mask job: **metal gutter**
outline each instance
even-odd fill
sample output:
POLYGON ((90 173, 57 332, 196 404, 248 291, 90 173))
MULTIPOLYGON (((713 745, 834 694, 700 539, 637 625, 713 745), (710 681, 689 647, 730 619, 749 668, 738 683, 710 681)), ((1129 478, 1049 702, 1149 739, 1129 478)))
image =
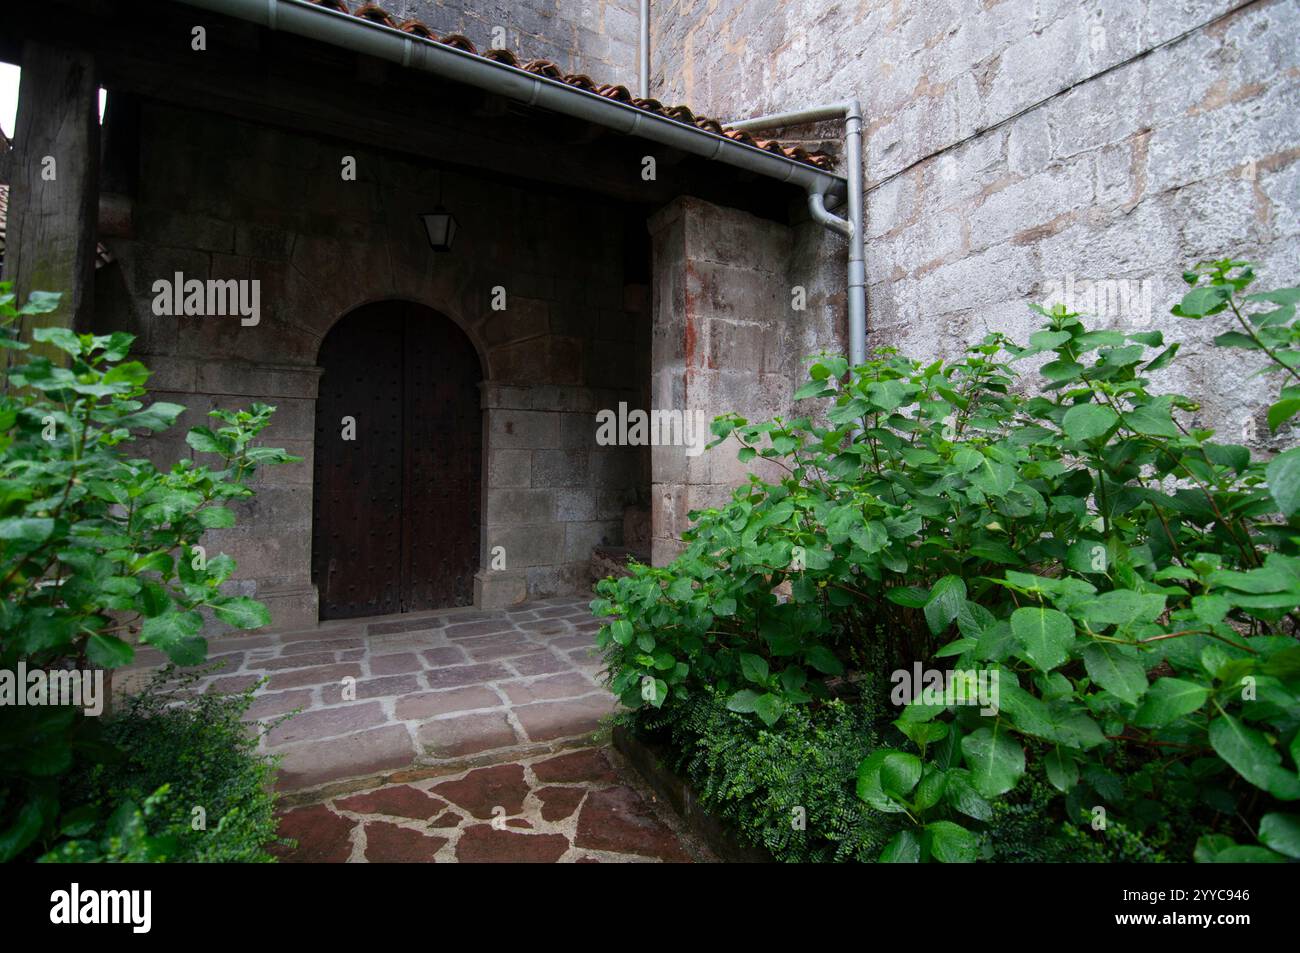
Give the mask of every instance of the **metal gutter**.
POLYGON ((849 187, 844 178, 815 167, 558 81, 366 20, 298 0, 178 0, 186 4, 442 76, 531 105, 588 121, 624 134, 635 136, 825 195, 843 195, 849 187))
POLYGON ((813 187, 808 188, 809 210, 814 220, 848 238, 847 288, 849 331, 849 359, 855 365, 865 362, 867 355, 866 345, 867 327, 862 148, 863 122, 860 102, 854 99, 842 103, 782 113, 731 123, 731 128, 750 132, 841 118, 845 121, 846 159, 848 175, 848 219, 843 219, 827 212, 827 193, 813 187))

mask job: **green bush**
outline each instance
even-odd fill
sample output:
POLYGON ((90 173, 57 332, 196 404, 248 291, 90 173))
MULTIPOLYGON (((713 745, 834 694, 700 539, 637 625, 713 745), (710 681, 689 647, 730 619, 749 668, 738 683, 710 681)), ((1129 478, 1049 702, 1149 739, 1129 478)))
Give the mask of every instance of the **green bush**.
MULTIPOLYGON (((1190 805, 1197 845, 1172 844, 1181 860, 1279 860, 1300 857, 1300 818, 1288 810, 1300 796, 1300 448, 1266 461, 1190 423, 1194 400, 1151 390, 1149 376, 1175 361, 1179 349, 1156 331, 1089 330, 1078 315, 1056 306, 1025 347, 993 334, 959 361, 922 363, 886 350, 858 368, 835 356, 817 361, 797 398, 824 402, 817 417, 752 424, 733 415, 715 421, 714 434, 739 442, 741 459, 769 458, 788 473, 775 485, 752 478, 725 507, 697 512, 682 556, 667 568, 638 567, 630 577, 600 583, 593 611, 616 618, 598 632, 614 690, 628 707, 656 709, 716 691, 732 710, 774 727, 827 697, 825 679, 853 669, 883 649, 897 676, 917 665, 998 680, 998 703, 987 713, 950 695, 911 700, 858 770, 857 795, 875 811, 905 821, 879 859, 968 861, 987 854, 996 803, 1008 800, 1031 767, 1057 792, 1047 816, 1070 838, 1079 824, 1136 836, 1173 824, 1173 806, 1190 805), (1030 357, 1042 362, 1036 389, 1014 367, 1030 357)), ((1222 260, 1185 274, 1190 290, 1173 313, 1194 320, 1220 315, 1236 322, 1215 343, 1259 352, 1266 370, 1287 380, 1267 417, 1274 430, 1300 412, 1300 288, 1247 294, 1256 277, 1246 263, 1222 260)))
POLYGON ((256 686, 237 694, 196 694, 190 690, 201 673, 191 671, 171 685, 175 672, 170 666, 158 673, 147 690, 130 698, 123 710, 106 721, 103 738, 121 754, 107 763, 87 764, 65 780, 65 800, 80 805, 89 817, 110 819, 90 822, 41 859, 48 862, 127 859, 173 862, 273 862, 265 847, 276 839, 275 796, 270 790, 275 760, 257 753, 257 731, 240 721, 252 702, 256 686), (136 803, 148 806, 136 812, 136 803))
POLYGON ((702 804, 715 815, 726 819, 743 842, 764 848, 780 861, 814 862, 874 859, 900 826, 895 819, 873 812, 854 795, 857 764, 881 742, 869 708, 836 699, 817 709, 795 708, 776 730, 727 709, 723 700, 702 693, 640 719, 639 732, 663 738, 676 754, 675 767, 690 780, 702 804))
MULTIPOLYGON (((149 372, 140 362, 127 360, 131 334, 83 335, 61 327, 36 328, 32 336, 60 359, 39 355, 17 364, 19 353, 29 349, 13 328, 21 315, 45 313, 57 307, 58 295, 37 291, 19 308, 8 283, 0 283, 0 347, 10 352, 5 392, 0 395, 0 670, 114 669, 132 661, 135 640, 160 648, 175 664, 194 665, 206 659, 207 642, 199 635, 208 617, 244 630, 269 623, 267 609, 254 600, 222 591, 236 566, 230 556, 207 553, 200 541, 207 530, 234 526, 235 514, 228 504, 253 496, 250 481, 258 466, 297 460, 281 450, 253 444, 275 409, 257 403, 248 410, 210 412, 218 426, 192 428, 186 441, 194 450, 220 460, 215 468, 184 459, 165 471, 123 452, 137 434, 170 428, 184 408, 166 402, 143 403, 149 372)), ((67 804, 61 796, 61 781, 72 769, 113 756, 98 720, 69 705, 0 706, 0 862, 27 855, 92 822, 83 808, 67 804)), ((118 818, 124 830, 138 830, 134 813, 157 807, 154 803, 125 807, 118 818)))

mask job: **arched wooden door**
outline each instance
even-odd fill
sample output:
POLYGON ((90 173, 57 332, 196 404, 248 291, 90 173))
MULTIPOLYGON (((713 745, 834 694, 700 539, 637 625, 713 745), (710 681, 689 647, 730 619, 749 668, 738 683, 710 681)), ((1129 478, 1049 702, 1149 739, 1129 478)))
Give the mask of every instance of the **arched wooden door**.
POLYGON ((429 308, 406 302, 390 301, 364 306, 348 314, 329 331, 320 350, 321 377, 316 412, 314 471, 312 577, 318 589, 321 619, 357 617, 471 604, 479 547, 481 454, 480 363, 471 342, 453 322, 429 308))

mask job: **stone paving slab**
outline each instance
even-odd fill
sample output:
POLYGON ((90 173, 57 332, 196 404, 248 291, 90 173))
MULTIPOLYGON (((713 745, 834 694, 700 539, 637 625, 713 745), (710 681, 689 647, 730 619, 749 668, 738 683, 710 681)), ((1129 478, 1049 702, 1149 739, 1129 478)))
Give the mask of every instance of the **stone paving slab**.
MULTIPOLYGON (((211 646, 220 668, 196 684, 197 691, 238 691, 265 680, 247 717, 251 721, 284 719, 260 737, 261 750, 282 757, 277 788, 294 792, 351 782, 354 788, 407 768, 434 775, 474 764, 500 763, 591 744, 616 702, 600 683, 601 660, 594 649, 594 633, 600 624, 590 616, 587 596, 536 601, 503 610, 460 609, 371 619, 331 621, 307 630, 218 637, 211 646)), ((135 665, 115 678, 115 689, 130 691, 164 660, 147 646, 138 653, 135 665)), ((473 834, 485 852, 502 840, 495 832, 473 834)))
POLYGON ((443 777, 389 784, 289 809, 281 814, 280 836, 296 840, 296 847, 279 846, 273 850, 284 862, 584 863, 673 862, 716 861, 715 857, 681 830, 677 817, 660 804, 613 749, 593 747, 559 755, 549 754, 465 771, 443 777))

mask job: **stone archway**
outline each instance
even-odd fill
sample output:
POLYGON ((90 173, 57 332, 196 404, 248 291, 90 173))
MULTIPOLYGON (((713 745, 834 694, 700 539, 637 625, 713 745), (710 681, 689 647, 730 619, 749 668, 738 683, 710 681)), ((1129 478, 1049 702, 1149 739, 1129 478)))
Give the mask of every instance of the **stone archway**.
POLYGON ((318 363, 322 370, 315 415, 311 572, 319 594, 320 619, 358 617, 472 604, 480 550, 482 437, 479 385, 484 375, 473 343, 455 323, 431 307, 391 299, 358 307, 335 324, 322 341, 318 363))

